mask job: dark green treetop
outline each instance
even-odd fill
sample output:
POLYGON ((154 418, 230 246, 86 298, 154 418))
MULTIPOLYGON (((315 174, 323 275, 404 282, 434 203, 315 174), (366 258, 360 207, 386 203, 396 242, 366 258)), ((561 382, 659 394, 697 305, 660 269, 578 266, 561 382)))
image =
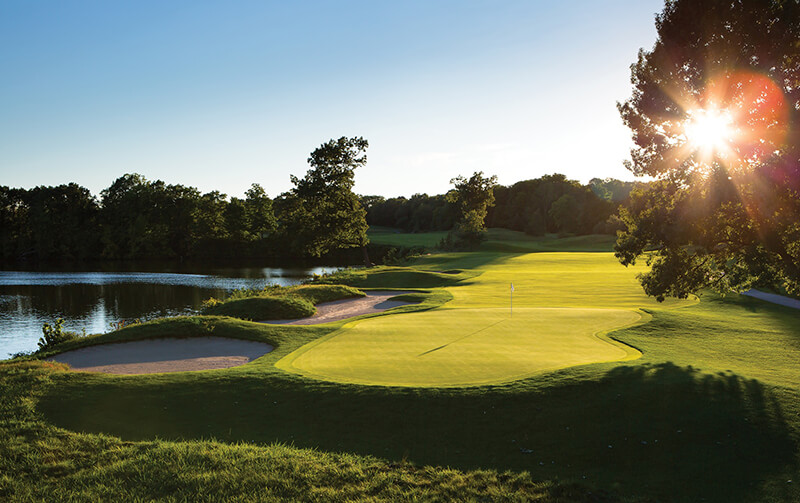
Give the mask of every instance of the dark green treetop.
POLYGON ((366 212, 353 190, 355 169, 366 164, 368 141, 361 137, 342 137, 337 140, 330 140, 313 151, 307 161, 311 167, 303 178, 292 176, 291 180, 295 187, 288 193, 283 195, 280 202, 280 212, 283 216, 283 231, 290 245, 302 254, 317 257, 335 249, 361 247, 365 252, 365 261, 369 262, 366 256, 367 232, 366 212))
POLYGON ((758 285, 800 294, 800 2, 793 0, 669 0, 656 20, 658 39, 651 51, 640 50, 638 61, 631 66, 632 97, 617 106, 626 125, 632 130, 634 145, 627 167, 636 174, 656 177, 657 183, 633 192, 630 206, 620 214, 627 228, 619 236, 615 254, 625 266, 645 255, 652 269, 640 278, 646 292, 662 301, 667 295, 681 298, 706 286, 722 291, 741 291, 758 285))
POLYGON ((450 183, 456 187, 446 195, 449 201, 456 204, 460 208, 461 216, 456 229, 457 237, 465 242, 475 244, 483 240, 486 229, 485 220, 489 206, 493 205, 495 200, 493 191, 497 183, 497 176, 484 177, 482 172, 475 172, 469 179, 459 176, 452 179, 450 183))

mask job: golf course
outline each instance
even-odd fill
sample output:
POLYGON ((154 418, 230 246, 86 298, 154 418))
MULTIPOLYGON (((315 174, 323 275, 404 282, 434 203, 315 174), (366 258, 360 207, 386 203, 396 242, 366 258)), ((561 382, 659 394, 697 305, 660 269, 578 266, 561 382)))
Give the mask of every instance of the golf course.
MULTIPOLYGON (((395 386, 460 386, 503 383, 539 373, 582 364, 639 358, 640 352, 603 335, 609 331, 638 322, 648 316, 639 308, 655 306, 656 302, 644 296, 635 278, 636 270, 620 271, 620 266, 609 254, 583 253, 539 253, 515 256, 481 255, 486 261, 477 277, 456 283, 448 290, 454 298, 438 309, 400 316, 377 318, 350 324, 323 338, 301 348, 276 363, 278 368, 319 379, 353 383, 395 386), (518 308, 513 308, 515 296, 518 308)), ((457 265, 458 254, 419 261, 419 266, 429 270, 457 265)), ((694 303, 671 301, 663 307, 679 307, 694 303)))
POLYGON ((321 280, 367 289, 396 289, 408 303, 384 312, 322 324, 302 325, 266 324, 222 316, 165 318, 67 342, 53 351, 0 363, 0 387, 3 397, 0 427, 0 497, 14 500, 104 500, 219 501, 319 500, 358 501, 797 501, 800 496, 800 319, 796 310, 737 295, 723 298, 706 291, 697 298, 658 303, 643 294, 635 276, 645 267, 622 267, 599 237, 532 239, 520 233, 490 229, 488 241, 476 252, 426 254, 403 266, 345 270, 321 280), (41 361, 62 351, 100 344, 153 339, 212 336, 268 343, 275 349, 244 365, 218 370, 129 375, 69 371, 63 364, 41 361), (495 251, 527 247, 541 251, 530 253, 495 251))

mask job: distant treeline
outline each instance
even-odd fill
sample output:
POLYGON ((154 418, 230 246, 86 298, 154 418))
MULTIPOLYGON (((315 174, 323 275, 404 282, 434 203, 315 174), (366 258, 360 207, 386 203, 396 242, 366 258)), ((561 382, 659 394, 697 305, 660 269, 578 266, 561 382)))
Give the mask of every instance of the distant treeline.
MULTIPOLYGON (((283 222, 288 210, 285 193, 271 200, 261 186, 253 184, 243 198, 229 197, 216 191, 202 193, 193 187, 148 180, 138 174, 128 174, 119 178, 97 198, 87 189, 76 184, 37 187, 30 190, 0 186, 0 259, 7 261, 26 259, 47 260, 240 258, 244 257, 281 258, 297 257, 291 233, 283 222)), ((587 187, 558 174, 516 183, 509 187, 499 186, 495 189, 496 205, 488 211, 487 226, 509 228, 535 235, 552 232, 580 234, 615 231, 615 225, 609 218, 635 185, 630 182, 594 179, 587 187)), ((411 232, 452 229, 459 217, 458 209, 442 195, 417 194, 409 198, 360 197, 369 224, 398 228, 411 232)))
MULTIPOLYGON (((613 217, 620 203, 626 200, 637 182, 626 182, 614 179, 592 179, 588 185, 583 185, 560 174, 554 174, 531 180, 522 181, 510 186, 498 186, 494 189, 495 205, 489 209, 486 221, 487 227, 501 227, 537 235, 552 233, 589 234, 594 233, 613 233, 620 227, 613 217)), ((398 228, 409 232, 446 231, 452 229, 459 217, 458 208, 447 200, 445 195, 414 194, 411 198, 400 197, 386 199, 379 196, 361 196, 361 202, 367 210, 367 220, 370 225, 398 228)))
POLYGON ((227 197, 216 190, 202 195, 196 188, 179 185, 168 185, 161 181, 149 181, 137 174, 128 174, 119 178, 96 198, 85 188, 73 183, 52 187, 40 186, 30 190, 0 187, 0 257, 5 260, 26 259, 50 260, 57 259, 183 259, 196 257, 253 255, 275 250, 277 224, 272 201, 258 184, 254 184, 243 199, 227 197))

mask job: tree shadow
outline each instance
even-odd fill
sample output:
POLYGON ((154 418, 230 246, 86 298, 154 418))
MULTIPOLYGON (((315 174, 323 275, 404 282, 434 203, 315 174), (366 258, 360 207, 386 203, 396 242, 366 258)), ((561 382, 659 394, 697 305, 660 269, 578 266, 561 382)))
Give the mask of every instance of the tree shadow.
MULTIPOLYGON (((109 433, 129 440, 214 438, 224 441, 265 443, 282 442, 304 447, 377 456, 384 459, 467 469, 528 470, 535 479, 583 481, 595 487, 667 501, 739 501, 757 498, 763 481, 788 473, 797 473, 797 446, 775 389, 731 373, 705 374, 691 368, 665 363, 657 365, 619 366, 597 379, 537 388, 532 380, 504 387, 457 390, 402 389, 332 385, 258 374, 234 376, 176 375, 168 380, 71 378, 53 389, 38 407, 53 424, 79 431, 109 433)), ((792 494, 771 494, 778 501, 792 501, 792 494)))

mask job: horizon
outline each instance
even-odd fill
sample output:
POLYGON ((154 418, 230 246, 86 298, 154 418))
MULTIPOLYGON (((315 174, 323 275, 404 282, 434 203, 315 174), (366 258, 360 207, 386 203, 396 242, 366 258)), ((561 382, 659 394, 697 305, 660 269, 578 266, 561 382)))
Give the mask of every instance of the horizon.
POLYGON ((44 6, 9 1, 0 6, 0 39, 10 50, 2 57, 8 76, 0 85, 0 101, 6 113, 0 129, 0 161, 4 185, 27 188, 74 182, 97 194, 124 173, 139 173, 147 178, 240 197, 252 182, 262 185, 272 199, 290 188, 289 174, 304 175, 308 153, 325 141, 342 136, 362 136, 370 142, 367 166, 356 171, 356 193, 389 197, 446 193, 451 178, 481 170, 506 185, 556 172, 585 184, 592 178, 636 179, 622 165, 632 144, 615 105, 630 96, 629 68, 640 48, 650 48, 655 40, 654 18, 664 5, 659 1, 551 6, 519 1, 475 2, 411 3, 390 6, 351 1, 344 8, 325 2, 297 6, 247 1, 224 7, 209 3, 174 3, 166 7, 150 2, 122 6, 91 2, 44 6))

